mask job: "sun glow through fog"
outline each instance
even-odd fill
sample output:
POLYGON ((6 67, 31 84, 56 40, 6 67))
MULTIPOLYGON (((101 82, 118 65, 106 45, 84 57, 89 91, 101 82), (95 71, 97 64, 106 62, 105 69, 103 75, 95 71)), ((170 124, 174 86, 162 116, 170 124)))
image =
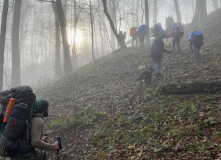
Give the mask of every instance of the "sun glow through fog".
POLYGON ((73 29, 68 29, 68 33, 67 33, 69 46, 70 44, 72 47, 75 41, 76 45, 79 45, 80 44, 82 40, 82 36, 80 31, 77 29, 76 32, 76 36, 74 41, 74 34, 75 34, 73 29))

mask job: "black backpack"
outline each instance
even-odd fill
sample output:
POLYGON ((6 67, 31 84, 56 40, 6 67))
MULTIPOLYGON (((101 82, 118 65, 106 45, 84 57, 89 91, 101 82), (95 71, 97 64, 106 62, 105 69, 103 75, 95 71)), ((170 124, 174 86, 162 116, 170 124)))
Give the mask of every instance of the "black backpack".
MULTIPOLYGON (((30 126, 31 118, 33 115, 33 106, 35 103, 36 97, 32 90, 32 88, 28 86, 22 86, 14 88, 10 90, 4 91, 0 93, 0 102, 3 107, 3 111, 5 106, 4 105, 8 102, 10 98, 15 98, 16 102, 12 110, 12 112, 10 116, 8 116, 9 119, 7 123, 1 121, 1 126, 0 133, 1 131, 0 144, 0 155, 6 157, 12 157, 17 156, 21 157, 25 155, 34 151, 34 149, 31 145, 30 132, 30 126)), ((3 119, 1 114, 0 118, 3 119)))
POLYGON ((192 40, 193 44, 197 45, 198 47, 202 47, 204 43, 204 38, 203 33, 200 29, 199 31, 194 31, 192 34, 192 40))

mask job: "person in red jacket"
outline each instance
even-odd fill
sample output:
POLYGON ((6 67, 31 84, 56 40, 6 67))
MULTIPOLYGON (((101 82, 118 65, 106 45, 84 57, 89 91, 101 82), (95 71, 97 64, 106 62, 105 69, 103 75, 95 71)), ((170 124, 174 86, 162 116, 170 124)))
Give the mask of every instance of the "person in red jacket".
POLYGON ((131 27, 130 31, 130 35, 132 38, 132 46, 134 46, 134 41, 136 41, 136 46, 138 46, 138 42, 137 33, 137 27, 131 27))

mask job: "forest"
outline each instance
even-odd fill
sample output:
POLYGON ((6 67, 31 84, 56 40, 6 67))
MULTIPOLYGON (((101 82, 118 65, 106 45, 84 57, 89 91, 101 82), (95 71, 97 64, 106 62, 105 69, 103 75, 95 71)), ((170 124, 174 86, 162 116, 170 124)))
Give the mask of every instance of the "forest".
MULTIPOLYGON (((45 118, 45 132, 55 141, 57 136, 61 136, 63 148, 60 152, 59 159, 80 160, 123 159, 127 160, 178 159, 221 159, 221 61, 221 0, 69 0, 0 0, 1 25, 0 36, 0 90, 3 91, 15 87, 27 85, 32 87, 38 99, 46 99, 49 103, 49 117, 45 118), (164 52, 159 63, 152 55, 154 43, 159 38, 164 45, 164 52), (179 38, 180 47, 174 45, 174 30, 178 24, 182 25, 183 35, 179 38), (196 31, 200 31, 204 37, 202 46, 196 47, 193 36, 196 31), (152 67, 149 84, 142 80, 142 74, 152 67), (139 36, 139 29, 143 24, 146 28, 143 41, 139 36), (136 40, 130 31, 135 26, 137 35, 136 40), (160 31, 165 32, 167 37, 158 38, 160 31), (162 30, 155 32, 155 31, 157 25, 162 30)), ((50 160, 57 159, 55 151, 48 151, 47 154, 50 160)))

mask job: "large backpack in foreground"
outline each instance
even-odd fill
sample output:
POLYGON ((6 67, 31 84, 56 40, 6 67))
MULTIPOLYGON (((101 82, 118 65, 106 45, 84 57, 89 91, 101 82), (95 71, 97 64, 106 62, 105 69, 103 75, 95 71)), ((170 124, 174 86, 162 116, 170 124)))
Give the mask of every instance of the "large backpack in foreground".
POLYGON ((2 156, 9 157, 18 156, 22 157, 24 155, 33 151, 34 149, 31 145, 30 138, 29 125, 31 118, 33 114, 33 106, 35 102, 36 97, 34 93, 32 91, 31 87, 27 86, 19 86, 21 87, 13 88, 11 89, 0 93, 0 103, 5 107, 4 105, 8 102, 9 102, 10 98, 15 98, 16 102, 12 110, 12 112, 10 116, 8 116, 8 122, 3 122, 1 126, 0 149, 0 155, 2 156))

